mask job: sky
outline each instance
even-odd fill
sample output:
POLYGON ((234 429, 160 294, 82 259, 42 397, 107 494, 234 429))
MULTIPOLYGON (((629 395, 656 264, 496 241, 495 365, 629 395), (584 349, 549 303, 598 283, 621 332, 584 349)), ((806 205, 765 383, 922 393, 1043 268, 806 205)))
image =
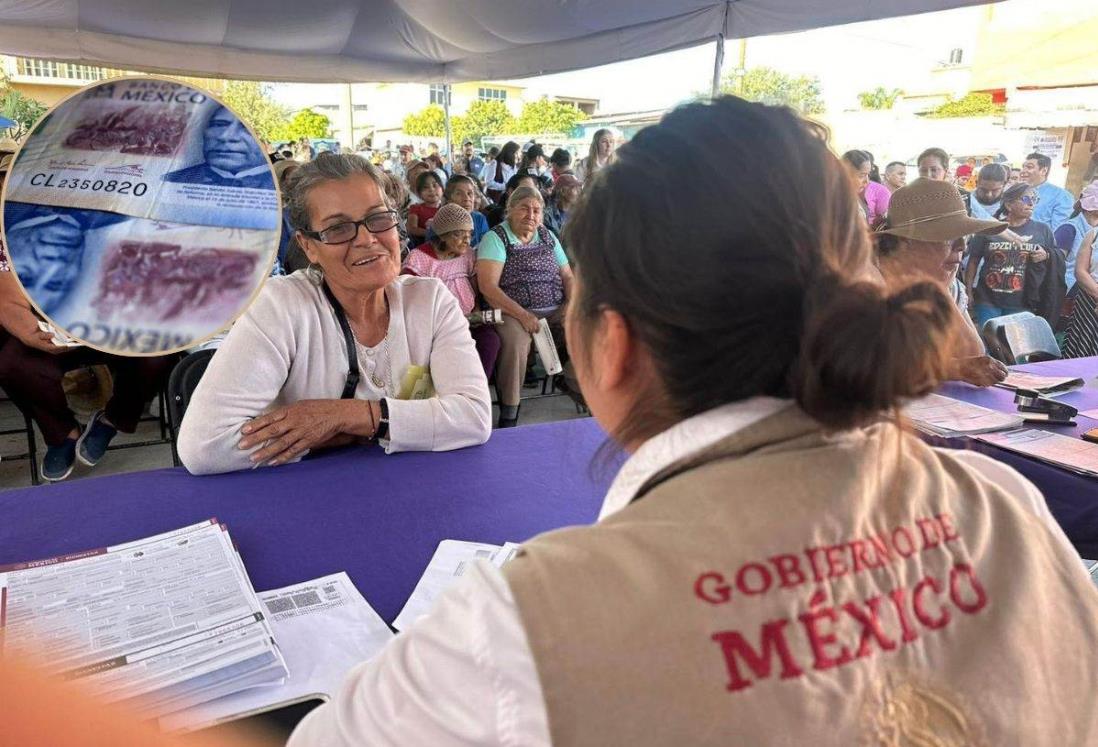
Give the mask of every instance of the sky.
MULTIPOLYGON (((879 87, 903 89, 917 87, 936 63, 948 60, 950 50, 967 40, 965 30, 973 28, 981 9, 974 7, 861 23, 797 33, 754 38, 747 41, 746 67, 769 66, 791 74, 819 76, 828 111, 857 108, 857 93, 879 87)), ((708 45, 585 70, 525 79, 519 83, 538 93, 599 98, 601 112, 610 113, 666 108, 711 88, 716 44, 708 45)), ((725 46, 724 73, 732 71, 739 63, 739 41, 727 41, 725 46)), ((1030 3, 1034 0, 1007 0, 1011 3, 1030 3)))
MULTIPOLYGON (((917 87, 936 63, 947 60, 952 47, 962 47, 967 39, 966 29, 973 28, 981 9, 973 7, 752 39, 747 42, 746 67, 770 66, 788 73, 819 76, 828 111, 857 108, 857 93, 879 87, 908 89, 917 87)), ((666 108, 711 88, 715 48, 714 43, 698 47, 584 70, 522 79, 515 82, 528 88, 527 99, 541 94, 598 98, 600 113, 615 113, 666 108)), ((302 98, 309 98, 301 85, 279 85, 274 92, 276 98, 290 107, 306 105, 302 98)), ((739 41, 726 42, 724 72, 732 71, 738 63, 739 41)), ((1008 5, 1032 5, 1049 0, 1006 0, 1008 5)))

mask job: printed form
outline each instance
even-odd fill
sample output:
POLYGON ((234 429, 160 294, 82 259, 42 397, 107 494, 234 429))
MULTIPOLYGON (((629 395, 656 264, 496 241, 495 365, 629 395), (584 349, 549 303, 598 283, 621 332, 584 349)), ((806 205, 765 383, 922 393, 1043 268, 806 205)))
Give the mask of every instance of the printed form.
POLYGON ((43 560, 0 567, 0 628, 3 652, 37 657, 52 671, 70 679, 82 679, 107 701, 126 701, 142 715, 157 716, 194 705, 254 685, 282 681, 287 675, 286 664, 272 636, 270 625, 225 527, 212 520, 130 543, 43 560))

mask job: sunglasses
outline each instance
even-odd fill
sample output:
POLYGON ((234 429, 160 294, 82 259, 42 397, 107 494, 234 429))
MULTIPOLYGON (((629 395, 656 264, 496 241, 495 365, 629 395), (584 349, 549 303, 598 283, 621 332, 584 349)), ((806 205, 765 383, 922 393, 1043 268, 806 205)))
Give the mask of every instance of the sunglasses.
POLYGON ((1030 206, 1036 206, 1040 202, 1040 198, 1035 195, 1027 195, 1022 196, 1019 200, 1023 205, 1030 206))

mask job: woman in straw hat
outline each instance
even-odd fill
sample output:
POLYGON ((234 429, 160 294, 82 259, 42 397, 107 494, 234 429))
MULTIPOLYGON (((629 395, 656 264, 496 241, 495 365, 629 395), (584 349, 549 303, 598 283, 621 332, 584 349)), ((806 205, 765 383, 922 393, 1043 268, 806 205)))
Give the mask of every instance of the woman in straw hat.
POLYGON ((1007 374, 1006 368, 998 361, 986 355, 980 336, 967 312, 967 298, 957 277, 968 234, 1000 234, 1006 227, 1006 222, 979 220, 968 216, 962 199, 956 188, 947 182, 919 178, 892 194, 889 212, 885 222, 875 233, 879 268, 888 283, 897 287, 921 278, 933 280, 950 293, 955 302, 955 313, 960 331, 949 366, 949 378, 964 381, 977 386, 990 386, 1003 380, 1007 374))

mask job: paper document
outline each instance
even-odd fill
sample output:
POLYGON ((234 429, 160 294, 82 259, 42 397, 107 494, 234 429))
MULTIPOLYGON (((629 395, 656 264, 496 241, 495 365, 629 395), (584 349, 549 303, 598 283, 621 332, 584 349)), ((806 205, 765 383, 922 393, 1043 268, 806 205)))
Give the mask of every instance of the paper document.
POLYGON ((548 323, 543 317, 539 322, 539 330, 532 335, 534 344, 547 375, 552 376, 560 373, 564 370, 556 348, 555 340, 548 323))
POLYGON ((1098 445, 1089 443, 1080 439, 1041 430, 1019 430, 1014 432, 979 435, 979 440, 1010 450, 1038 458, 1042 460, 1083 474, 1098 475, 1098 445))
POLYGON ((1043 376, 1017 371, 1011 371, 1005 380, 995 386, 1012 390, 1022 389, 1036 391, 1043 394, 1059 394, 1083 387, 1084 383, 1083 378, 1071 377, 1057 377, 1043 376))
POLYGON ((1083 559, 1082 561, 1095 586, 1098 586, 1098 560, 1083 559))
POLYGON ((464 574, 471 563, 479 559, 485 560, 500 568, 513 557, 519 547, 516 543, 506 543, 502 546, 453 540, 444 540, 439 545, 431 559, 427 568, 402 610, 392 624, 397 630, 403 630, 430 611, 438 597, 464 574))
POLYGON ((393 636, 392 631, 355 588, 346 573, 337 573, 310 581, 258 594, 270 616, 271 626, 291 673, 283 684, 256 687, 161 718, 160 725, 165 730, 195 730, 308 697, 331 697, 350 669, 376 655, 393 636))
POLYGON ((992 432, 1020 427, 1024 420, 1019 414, 1003 413, 987 408, 935 394, 932 394, 910 403, 904 408, 904 413, 918 428, 934 435, 952 436, 992 432))
POLYGON ((213 520, 134 542, 50 559, 0 567, 0 635, 5 651, 38 657, 49 671, 84 682, 108 702, 125 701, 142 716, 160 716, 254 685, 281 681, 288 674, 264 612, 225 527, 213 520))

